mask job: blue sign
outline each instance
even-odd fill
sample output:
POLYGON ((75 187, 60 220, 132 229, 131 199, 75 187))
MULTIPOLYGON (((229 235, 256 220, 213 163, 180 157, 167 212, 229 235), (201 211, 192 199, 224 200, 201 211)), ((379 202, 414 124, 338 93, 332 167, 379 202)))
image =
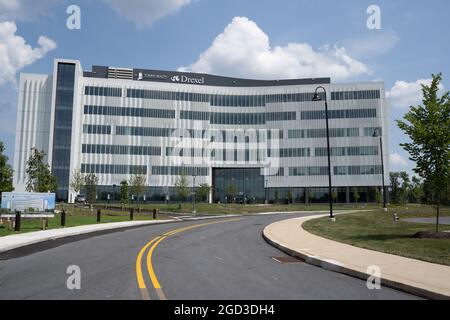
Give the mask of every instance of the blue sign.
POLYGON ((20 211, 22 212, 31 210, 40 212, 49 211, 53 211, 55 208, 56 200, 55 193, 40 193, 18 192, 3 192, 1 199, 1 209, 7 209, 13 211, 20 211))

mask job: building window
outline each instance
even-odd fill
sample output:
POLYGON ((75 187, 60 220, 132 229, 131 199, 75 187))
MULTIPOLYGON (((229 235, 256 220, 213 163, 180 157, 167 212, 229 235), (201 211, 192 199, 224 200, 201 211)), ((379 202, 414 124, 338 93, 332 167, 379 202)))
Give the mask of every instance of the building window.
POLYGON ((85 86, 85 95, 105 96, 114 97, 121 97, 122 95, 122 89, 120 88, 105 87, 85 86))

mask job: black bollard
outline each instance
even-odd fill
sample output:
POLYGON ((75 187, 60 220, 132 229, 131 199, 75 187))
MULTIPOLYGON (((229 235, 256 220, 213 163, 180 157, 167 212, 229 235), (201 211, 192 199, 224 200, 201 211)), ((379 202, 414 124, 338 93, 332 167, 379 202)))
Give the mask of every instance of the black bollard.
POLYGON ((21 227, 21 214, 18 212, 17 211, 15 218, 15 231, 20 231, 21 227))
POLYGON ((134 218, 134 211, 131 207, 130 212, 130 220, 133 220, 134 218))
POLYGON ((61 226, 65 227, 66 213, 66 212, 64 209, 61 214, 61 226))
POLYGON ((157 208, 153 209, 153 219, 157 219, 156 218, 157 209, 155 209, 157 208))
POLYGON ((97 223, 101 222, 101 211, 99 208, 97 211, 97 223))

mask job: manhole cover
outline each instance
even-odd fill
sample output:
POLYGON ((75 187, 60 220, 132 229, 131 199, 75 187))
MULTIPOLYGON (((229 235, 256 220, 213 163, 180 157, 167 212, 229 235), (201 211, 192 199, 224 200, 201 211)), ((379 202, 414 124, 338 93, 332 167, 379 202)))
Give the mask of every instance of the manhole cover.
POLYGON ((272 259, 279 263, 284 264, 288 264, 299 263, 303 262, 299 259, 294 257, 288 256, 284 256, 282 257, 272 257, 272 259))

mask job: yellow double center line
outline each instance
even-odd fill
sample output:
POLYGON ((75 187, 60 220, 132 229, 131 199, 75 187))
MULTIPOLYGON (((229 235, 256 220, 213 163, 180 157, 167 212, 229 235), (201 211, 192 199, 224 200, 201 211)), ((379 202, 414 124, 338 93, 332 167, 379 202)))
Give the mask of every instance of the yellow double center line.
POLYGON ((170 236, 199 227, 211 225, 221 223, 241 220, 241 217, 236 219, 230 219, 206 223, 189 226, 176 229, 167 232, 160 236, 158 236, 149 241, 140 251, 136 259, 136 272, 138 284, 142 298, 142 299, 146 300, 150 300, 150 295, 147 288, 143 274, 142 267, 142 259, 146 251, 148 250, 146 260, 146 264, 148 273, 151 281, 156 293, 160 300, 165 300, 167 299, 157 278, 153 265, 152 260, 153 254, 157 246, 165 239, 170 236))

